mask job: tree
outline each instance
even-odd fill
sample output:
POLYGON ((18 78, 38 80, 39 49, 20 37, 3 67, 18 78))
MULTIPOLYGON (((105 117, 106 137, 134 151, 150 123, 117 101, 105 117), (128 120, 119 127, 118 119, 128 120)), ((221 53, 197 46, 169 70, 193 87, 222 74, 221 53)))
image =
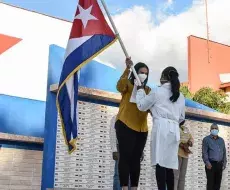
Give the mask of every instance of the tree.
POLYGON ((189 86, 182 85, 180 89, 180 92, 186 97, 184 98, 191 99, 193 98, 193 95, 190 91, 188 87, 189 86))
POLYGON ((208 87, 203 87, 205 88, 202 88, 194 94, 193 99, 195 101, 202 104, 214 109, 220 112, 228 114, 230 113, 230 103, 227 102, 227 96, 223 91, 219 90, 220 91, 215 91, 212 89, 208 87))
POLYGON ((190 99, 199 103, 205 105, 222 113, 229 114, 230 114, 230 102, 227 102, 227 97, 228 97, 224 92, 220 90, 216 91, 211 88, 207 87, 202 88, 194 94, 191 93, 188 87, 183 85, 182 87, 181 85, 180 92, 188 99, 190 99))

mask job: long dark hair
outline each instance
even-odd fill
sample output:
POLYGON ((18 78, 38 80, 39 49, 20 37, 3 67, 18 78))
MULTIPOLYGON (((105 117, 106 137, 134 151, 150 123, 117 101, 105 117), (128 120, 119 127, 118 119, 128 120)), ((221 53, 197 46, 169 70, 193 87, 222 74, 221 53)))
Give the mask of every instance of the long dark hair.
POLYGON ((170 66, 170 67, 165 68, 162 73, 161 78, 161 80, 166 82, 167 81, 171 83, 171 88, 172 96, 170 97, 170 101, 175 102, 177 101, 180 95, 180 86, 179 75, 176 69, 175 68, 170 66))
MULTIPOLYGON (((148 72, 146 80, 145 80, 143 85, 146 86, 147 82, 148 82, 149 70, 148 66, 144 63, 140 62, 138 62, 134 67, 138 75, 138 71, 142 68, 146 68, 148 71, 148 72)), ((129 78, 129 79, 132 85, 133 84, 134 86, 134 81, 135 77, 133 73, 134 72, 132 72, 129 78)))

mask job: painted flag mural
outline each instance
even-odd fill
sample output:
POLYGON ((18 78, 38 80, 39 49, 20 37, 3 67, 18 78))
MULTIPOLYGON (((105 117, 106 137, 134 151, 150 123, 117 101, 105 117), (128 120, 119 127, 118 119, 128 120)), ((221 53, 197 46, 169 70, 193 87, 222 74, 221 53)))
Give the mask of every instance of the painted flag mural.
POLYGON ((78 98, 78 76, 77 74, 81 67, 82 67, 104 50, 111 45, 116 41, 116 36, 109 26, 105 19, 103 14, 97 1, 95 0, 79 0, 70 35, 67 47, 66 49, 64 63, 59 83, 59 86, 57 94, 57 100, 56 100, 58 112, 61 120, 63 133, 69 153, 72 153, 76 148, 76 140, 78 136, 77 102, 78 98))

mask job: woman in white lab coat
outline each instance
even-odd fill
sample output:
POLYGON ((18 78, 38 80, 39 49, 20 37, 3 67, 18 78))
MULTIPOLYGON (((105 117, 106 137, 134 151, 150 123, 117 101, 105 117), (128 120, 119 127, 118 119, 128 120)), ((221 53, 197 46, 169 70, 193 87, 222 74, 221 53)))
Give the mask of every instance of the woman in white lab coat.
POLYGON ((167 186, 167 190, 173 190, 174 186, 174 178, 173 169, 178 169, 178 152, 180 137, 179 123, 184 120, 185 116, 185 99, 183 95, 179 92, 180 86, 179 75, 177 71, 174 67, 167 67, 162 73, 160 81, 162 86, 152 89, 149 95, 147 95, 141 86, 138 87, 138 91, 136 97, 137 106, 140 111, 145 111, 150 110, 152 114, 153 120, 153 124, 151 136, 151 162, 152 166, 156 166, 156 176, 158 188, 160 190, 166 190, 166 184, 167 186))

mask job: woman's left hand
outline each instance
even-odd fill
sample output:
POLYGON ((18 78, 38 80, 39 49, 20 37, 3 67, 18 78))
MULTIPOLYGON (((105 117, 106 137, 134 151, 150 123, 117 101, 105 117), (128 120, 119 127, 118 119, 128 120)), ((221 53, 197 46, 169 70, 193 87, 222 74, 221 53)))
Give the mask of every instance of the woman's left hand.
POLYGON ((126 62, 125 60, 127 68, 130 69, 133 64, 132 59, 131 61, 131 57, 127 58, 126 57, 126 62))

